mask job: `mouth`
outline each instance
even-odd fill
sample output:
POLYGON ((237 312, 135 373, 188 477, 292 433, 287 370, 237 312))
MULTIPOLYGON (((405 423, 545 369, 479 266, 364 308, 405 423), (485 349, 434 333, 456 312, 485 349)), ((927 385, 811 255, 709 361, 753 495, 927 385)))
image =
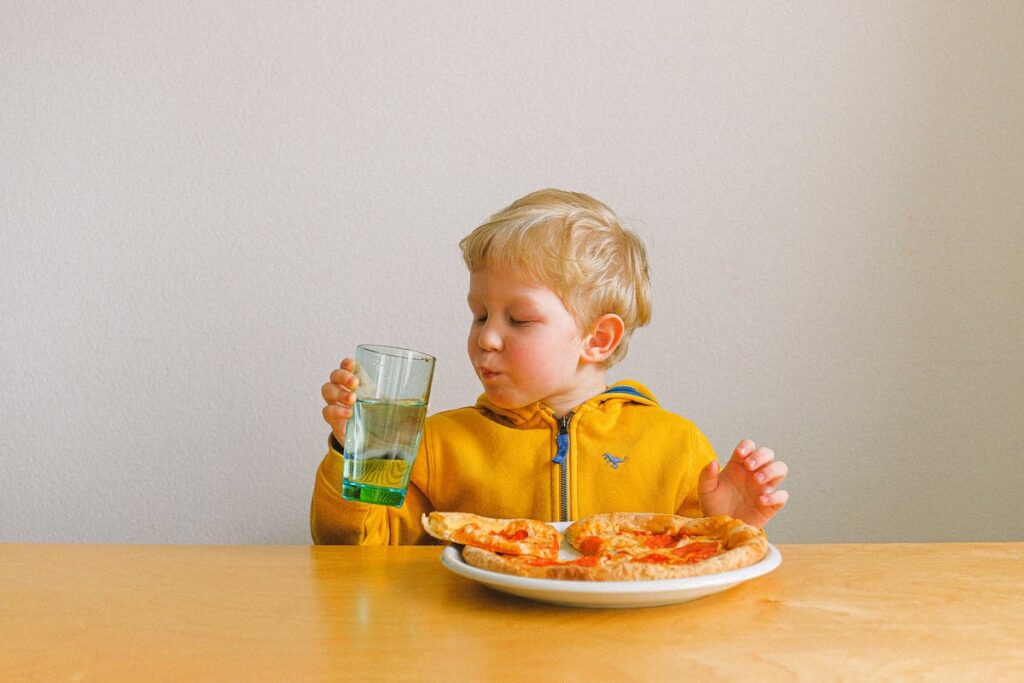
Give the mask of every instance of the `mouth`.
POLYGON ((486 380, 493 379, 499 376, 501 373, 489 369, 483 368, 478 368, 478 372, 481 379, 486 380))

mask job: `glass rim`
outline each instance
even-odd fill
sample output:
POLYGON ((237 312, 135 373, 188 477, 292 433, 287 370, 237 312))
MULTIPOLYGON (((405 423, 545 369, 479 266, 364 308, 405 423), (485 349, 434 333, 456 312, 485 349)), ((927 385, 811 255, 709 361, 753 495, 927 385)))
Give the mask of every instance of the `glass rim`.
POLYGON ((376 354, 408 360, 421 360, 425 361, 436 362, 436 358, 430 354, 402 347, 388 345, 374 344, 361 344, 357 346, 357 350, 364 349, 376 354))

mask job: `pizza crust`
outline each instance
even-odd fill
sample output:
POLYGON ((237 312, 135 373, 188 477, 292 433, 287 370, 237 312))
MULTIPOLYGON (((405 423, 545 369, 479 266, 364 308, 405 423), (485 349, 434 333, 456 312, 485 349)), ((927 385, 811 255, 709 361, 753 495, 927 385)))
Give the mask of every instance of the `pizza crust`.
POLYGON ((435 512, 422 514, 421 522, 425 530, 432 536, 437 539, 451 542, 456 531, 470 524, 478 524, 482 521, 492 526, 495 522, 506 523, 511 520, 500 520, 492 518, 485 518, 471 513, 453 512, 435 512))
POLYGON ((573 565, 536 565, 524 561, 522 556, 505 555, 485 549, 467 545, 462 548, 462 555, 467 564, 486 570, 507 574, 525 577, 570 580, 601 580, 596 578, 592 568, 573 565))

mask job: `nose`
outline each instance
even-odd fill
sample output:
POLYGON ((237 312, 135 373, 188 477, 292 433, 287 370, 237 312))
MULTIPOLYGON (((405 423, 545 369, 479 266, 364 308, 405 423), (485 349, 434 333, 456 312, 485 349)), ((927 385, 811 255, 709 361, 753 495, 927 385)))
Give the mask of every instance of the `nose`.
POLYGON ((502 347, 502 343, 501 336, 493 323, 489 321, 482 326, 479 332, 477 339, 477 343, 480 348, 486 351, 499 351, 502 347))

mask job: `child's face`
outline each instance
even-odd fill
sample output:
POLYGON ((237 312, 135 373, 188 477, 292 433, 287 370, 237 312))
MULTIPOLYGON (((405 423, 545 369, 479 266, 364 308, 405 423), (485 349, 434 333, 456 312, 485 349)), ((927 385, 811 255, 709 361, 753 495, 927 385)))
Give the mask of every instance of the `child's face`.
POLYGON ((520 278, 500 270, 486 268, 471 274, 468 302, 473 318, 468 340, 468 355, 489 399, 502 408, 517 408, 541 401, 552 408, 577 400, 581 387, 580 361, 585 342, 578 324, 556 293, 547 286, 520 278))

